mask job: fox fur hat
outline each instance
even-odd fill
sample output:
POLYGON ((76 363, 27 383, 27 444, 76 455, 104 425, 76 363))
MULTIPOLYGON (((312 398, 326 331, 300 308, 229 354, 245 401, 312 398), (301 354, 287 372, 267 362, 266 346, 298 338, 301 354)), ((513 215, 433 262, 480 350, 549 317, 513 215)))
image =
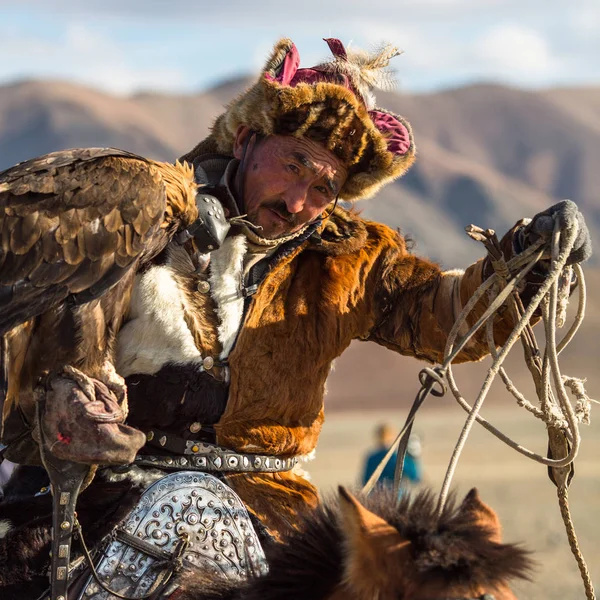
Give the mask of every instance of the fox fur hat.
POLYGON ((387 67, 391 58, 400 54, 396 48, 388 45, 371 55, 361 50, 346 50, 338 39, 326 39, 333 56, 332 60, 311 68, 299 68, 300 58, 296 47, 290 39, 282 39, 275 46, 257 82, 228 105, 224 113, 217 118, 208 137, 181 159, 191 162, 207 152, 232 155, 237 128, 244 125, 263 135, 284 135, 303 136, 323 145, 345 163, 348 169, 348 177, 339 194, 340 200, 353 201, 372 196, 383 186, 404 174, 414 161, 415 147, 410 125, 402 118, 375 106, 372 88, 388 89, 392 87, 393 77, 387 67))

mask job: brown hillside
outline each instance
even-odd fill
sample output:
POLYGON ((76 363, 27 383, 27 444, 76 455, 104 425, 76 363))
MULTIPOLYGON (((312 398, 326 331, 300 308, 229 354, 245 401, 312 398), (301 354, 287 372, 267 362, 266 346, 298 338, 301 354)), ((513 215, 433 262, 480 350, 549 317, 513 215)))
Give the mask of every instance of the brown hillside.
MULTIPOLYGON (((600 231, 600 205, 595 195, 600 186, 600 170, 594 166, 600 162, 600 91, 596 89, 551 90, 544 92, 530 92, 498 86, 480 85, 424 95, 381 94, 381 104, 408 117, 414 127, 420 160, 402 182, 385 190, 375 202, 364 203, 365 216, 384 221, 411 234, 419 241, 418 250, 448 264, 465 264, 477 255, 478 249, 463 236, 463 227, 471 222, 505 231, 518 217, 532 214, 557 199, 568 197, 582 204, 596 236, 600 231)), ((239 92, 250 80, 229 81, 203 94, 184 96, 142 94, 129 98, 116 97, 77 85, 61 82, 26 82, 0 87, 0 169, 38 154, 65 147, 114 145, 152 157, 171 160, 191 148, 204 135, 222 104, 239 92)))

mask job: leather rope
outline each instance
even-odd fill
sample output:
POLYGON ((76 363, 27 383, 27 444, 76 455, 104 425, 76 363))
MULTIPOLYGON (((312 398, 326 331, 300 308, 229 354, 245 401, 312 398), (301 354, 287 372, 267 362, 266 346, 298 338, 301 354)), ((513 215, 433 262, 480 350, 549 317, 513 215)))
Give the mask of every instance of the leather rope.
POLYGON ((585 589, 587 599, 592 600, 596 598, 589 571, 582 553, 580 549, 573 522, 571 517, 568 500, 568 491, 566 486, 560 486, 556 489, 562 518, 565 526, 570 547, 573 554, 576 560, 585 589))
MULTIPOLYGON (((565 264, 577 232, 573 231, 565 243, 561 259, 556 256, 560 234, 556 230, 553 243, 555 250, 548 276, 528 306, 524 311, 516 290, 520 273, 502 291, 510 290, 511 310, 520 319, 503 347, 497 352, 493 339, 493 318, 487 322, 487 338, 494 361, 488 372, 488 376, 473 407, 468 404, 460 394, 450 366, 447 371, 449 386, 459 404, 470 416, 465 425, 467 430, 475 419, 504 442, 529 458, 552 468, 566 467, 572 463, 577 455, 580 443, 579 418, 573 409, 565 390, 557 359, 558 352, 566 346, 565 340, 557 346, 555 342, 555 330, 554 319, 549 315, 556 315, 556 282, 565 264), (525 448, 498 430, 477 414, 491 383, 487 381, 501 371, 501 365, 507 354, 519 337, 526 346, 526 361, 534 377, 542 408, 534 413, 551 427, 560 425, 572 445, 566 455, 556 459, 542 456, 525 448), (529 322, 534 313, 541 304, 546 332, 546 354, 543 360, 539 358, 539 351, 529 322), (558 394, 558 405, 549 384, 550 367, 558 394), (548 304, 549 312, 544 308, 548 304)), ((459 328, 467 315, 468 304, 459 317, 448 338, 446 353, 451 350, 459 328)), ((451 461, 440 497, 439 507, 443 506, 456 461, 451 461)), ((567 335, 570 342, 581 322, 585 301, 579 303, 580 310, 576 322, 567 335)), ((580 282, 584 281, 582 269, 577 264, 575 268, 580 282)), ((499 298, 508 296, 500 292, 491 306, 496 306, 499 298)), ((498 245, 493 235, 488 235, 490 245, 498 245)), ((585 286, 580 285, 580 294, 585 298, 585 286)), ((519 393, 516 398, 524 406, 523 396, 519 393)), ((508 385, 510 392, 518 392, 514 386, 508 385)), ((462 434, 457 447, 460 455, 462 434)), ((533 261, 524 269, 529 270, 534 266, 533 261)), ((509 269, 512 261, 508 262, 509 269)))
MULTIPOLYGON (((518 323, 502 349, 497 352, 493 337, 493 315, 486 324, 488 344, 494 361, 478 397, 472 408, 461 396, 449 366, 447 374, 450 389, 459 403, 469 414, 453 453, 439 498, 438 510, 442 510, 458 460, 474 421, 478 420, 497 437, 527 457, 547 465, 550 477, 557 487, 560 509, 570 546, 582 578, 587 600, 596 600, 590 575, 578 543, 568 504, 567 489, 573 474, 572 464, 577 455, 581 438, 578 423, 589 423, 589 402, 581 381, 561 375, 557 356, 572 339, 583 321, 586 299, 585 280, 580 265, 573 266, 579 282, 579 300, 577 314, 571 327, 561 342, 556 344, 556 324, 564 321, 564 297, 559 301, 559 281, 577 234, 577 229, 566 232, 566 239, 561 248, 560 242, 561 232, 556 224, 551 243, 551 264, 547 278, 525 311, 512 280, 507 283, 507 272, 502 265, 503 260, 497 239, 492 232, 473 229, 474 237, 484 242, 494 259, 493 264, 497 275, 507 287, 512 284, 511 308, 518 323), (507 388, 520 404, 546 423, 548 428, 550 459, 521 447, 477 415, 493 379, 499 371, 507 388), (534 381, 540 404, 539 410, 525 399, 508 378, 501 365, 509 350, 520 336, 525 352, 526 362, 534 381), (539 305, 541 307, 546 337, 546 351, 542 359, 529 321, 539 305), (573 408, 564 387, 570 387, 577 399, 577 412, 573 408), (551 386, 550 378, 554 384, 557 400, 551 386)), ((449 337, 446 350, 452 347, 455 327, 449 337)))

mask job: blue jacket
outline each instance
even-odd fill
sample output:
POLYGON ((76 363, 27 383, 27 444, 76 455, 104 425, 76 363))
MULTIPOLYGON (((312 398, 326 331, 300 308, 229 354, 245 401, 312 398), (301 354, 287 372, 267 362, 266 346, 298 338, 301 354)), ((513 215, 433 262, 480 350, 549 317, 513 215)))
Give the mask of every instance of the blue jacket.
MULTIPOLYGON (((369 453, 366 458, 363 475, 363 485, 367 482, 387 452, 387 448, 381 447, 369 453)), ((421 480, 421 467, 419 461, 407 453, 405 457, 404 463, 403 480, 407 480, 413 483, 419 483, 421 480)), ((397 453, 395 453, 386 465, 379 480, 381 482, 393 482, 397 453)))

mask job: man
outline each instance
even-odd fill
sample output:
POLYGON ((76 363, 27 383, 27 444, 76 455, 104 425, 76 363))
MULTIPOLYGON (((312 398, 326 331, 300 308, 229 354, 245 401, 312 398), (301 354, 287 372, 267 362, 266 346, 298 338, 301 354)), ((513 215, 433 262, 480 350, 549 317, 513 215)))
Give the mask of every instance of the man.
MULTIPOLYGON (((462 307, 491 270, 487 260, 478 261, 464 272, 442 272, 437 265, 408 253, 403 239, 390 229, 334 207, 336 199, 355 201, 373 194, 379 187, 403 174, 414 161, 415 147, 410 127, 403 119, 375 107, 363 89, 376 70, 361 73, 338 40, 327 41, 335 56, 333 63, 311 69, 298 69, 299 55, 290 40, 280 41, 257 84, 230 104, 207 138, 182 158, 193 163, 198 177, 221 201, 231 217, 241 217, 222 248, 210 255, 210 264, 195 269, 173 250, 141 277, 129 320, 121 330, 116 368, 129 384, 130 423, 151 434, 150 446, 168 448, 170 436, 213 442, 238 452, 285 458, 306 456, 314 450, 323 420, 323 393, 331 364, 354 339, 371 340, 403 354, 431 361, 441 361, 446 337, 462 307)), ((293 470, 276 473, 227 473, 226 480, 271 531, 288 525, 301 505, 318 502, 315 488, 293 470)), ((467 345, 458 360, 476 360, 488 353, 484 340, 479 336, 467 345)), ((521 222, 502 239, 507 258, 524 242, 521 222)), ((589 252, 584 226, 574 259, 583 259, 589 252)), ((505 320, 496 326, 497 342, 502 342, 512 325, 505 320)))
MULTIPOLYGON (((387 227, 335 206, 338 200, 354 201, 374 195, 380 187, 402 175, 415 159, 415 145, 408 122, 376 106, 369 87, 386 79, 382 69, 397 52, 387 49, 376 57, 350 56, 338 40, 327 40, 335 59, 312 69, 300 69, 298 51, 289 39, 278 42, 257 83, 231 103, 215 123, 209 136, 182 158, 194 164, 197 181, 221 202, 233 227, 221 248, 199 258, 180 244, 172 244, 138 275, 126 323, 120 331, 115 359, 116 369, 126 380, 129 398, 129 424, 145 432, 148 441, 134 467, 100 470, 91 486, 81 495, 78 513, 91 546, 128 514, 144 489, 168 471, 194 468, 213 472, 239 495, 255 519, 273 535, 292 525, 299 510, 318 501, 317 490, 293 468, 314 450, 324 418, 322 397, 332 362, 356 339, 369 340, 420 360, 441 361, 447 334, 464 304, 492 270, 485 258, 464 271, 443 272, 436 264, 410 254, 402 237, 387 227)), ((566 228, 578 224, 580 232, 571 261, 585 260, 591 251, 586 227, 574 204, 561 204, 536 218, 527 228, 520 221, 501 241, 508 259, 538 235, 549 235, 555 215, 566 228)), ((35 532, 36 553, 27 558, 30 571, 43 573, 47 565, 39 556, 49 543, 49 523, 38 519, 35 532)), ((22 510, 4 511, 6 540, 18 545, 19 525, 26 521, 22 510)), ((484 338, 477 336, 464 348, 457 361, 478 360, 488 352, 484 338)), ((21 577, 23 558, 15 565, 0 544, 0 577, 4 568, 21 577)), ((512 326, 506 315, 495 327, 496 342, 502 343, 512 326)), ((521 295, 526 303, 538 276, 531 276, 521 295)))
MULTIPOLYGON (((374 434, 375 442, 375 448, 368 452, 365 458, 361 481, 363 485, 367 483, 387 453, 395 438, 394 432, 388 423, 382 423, 376 427, 374 434)), ((421 442, 418 434, 410 433, 406 453, 404 458, 402 480, 403 484, 417 484, 421 482, 422 476, 420 460, 421 450, 421 442)), ((393 484, 395 473, 395 464, 399 453, 395 452, 385 466, 379 477, 378 483, 389 485, 393 484)))

